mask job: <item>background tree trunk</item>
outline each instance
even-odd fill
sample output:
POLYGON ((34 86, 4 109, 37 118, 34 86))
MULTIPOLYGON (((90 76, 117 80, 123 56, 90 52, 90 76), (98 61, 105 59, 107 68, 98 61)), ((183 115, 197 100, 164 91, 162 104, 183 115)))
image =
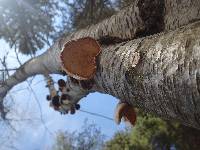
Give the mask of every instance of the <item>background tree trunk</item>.
POLYGON ((167 30, 173 30, 181 26, 186 25, 195 21, 199 20, 200 16, 200 1, 198 0, 165 0, 165 7, 164 24, 164 29, 167 30))

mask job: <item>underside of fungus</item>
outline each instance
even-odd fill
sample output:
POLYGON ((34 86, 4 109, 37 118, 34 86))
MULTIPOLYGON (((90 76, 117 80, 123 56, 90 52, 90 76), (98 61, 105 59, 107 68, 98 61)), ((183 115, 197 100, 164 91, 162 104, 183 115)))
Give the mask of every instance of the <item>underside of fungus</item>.
POLYGON ((128 122, 133 126, 135 125, 136 119, 136 113, 133 107, 126 103, 121 103, 121 102, 117 105, 115 113, 115 122, 118 124, 120 124, 122 117, 124 120, 124 121, 128 122))
POLYGON ((63 70, 70 76, 78 80, 87 80, 92 78, 96 72, 97 65, 96 64, 96 58, 100 52, 101 51, 100 47, 98 43, 95 39, 89 37, 85 37, 77 40, 68 42, 64 45, 60 56, 62 64, 63 70))

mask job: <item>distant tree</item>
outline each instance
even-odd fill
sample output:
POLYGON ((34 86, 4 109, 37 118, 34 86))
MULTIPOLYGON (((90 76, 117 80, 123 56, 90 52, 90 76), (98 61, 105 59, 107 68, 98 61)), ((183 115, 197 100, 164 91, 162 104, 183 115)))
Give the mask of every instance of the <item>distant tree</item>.
POLYGON ((74 139, 75 141, 74 133, 64 132, 59 132, 57 135, 56 139, 56 143, 54 144, 52 149, 55 150, 72 150, 74 149, 73 144, 74 146, 74 139))
POLYGON ((5 1, 1 1, 0 6, 0 38, 4 39, 11 47, 15 46, 21 53, 26 54, 35 54, 36 51, 42 49, 51 39, 55 39, 61 35, 65 32, 65 34, 71 32, 72 29, 77 29, 82 28, 88 25, 96 23, 105 18, 111 16, 115 12, 110 1, 108 0, 95 0, 97 1, 89 0, 80 0, 69 2, 68 0, 64 1, 57 1, 51 0, 47 1, 33 0, 7 0, 5 1), (55 20, 59 20, 59 22, 55 20), (68 20, 71 19, 71 21, 68 20))
POLYGON ((135 127, 129 130, 117 132, 112 139, 106 142, 105 146, 105 150, 122 150, 120 149, 127 150, 133 150, 131 149, 138 150, 168 150, 172 147, 174 147, 178 150, 196 150, 200 149, 200 131, 196 129, 184 126, 176 122, 171 122, 162 120, 159 118, 148 115, 140 115, 140 117, 138 117, 137 123, 135 127))
POLYGON ((52 149, 55 150, 98 150, 102 149, 104 142, 104 136, 101 132, 101 130, 97 128, 95 124, 88 124, 86 120, 84 124, 82 127, 82 131, 78 131, 70 133, 66 131, 64 132, 59 132, 57 136, 56 141, 52 149))
POLYGON ((111 139, 105 143, 104 150, 129 150, 131 147, 131 143, 130 130, 126 129, 128 130, 120 131, 116 133, 115 134, 112 139, 111 139))
POLYGON ((66 0, 66 5, 67 3, 69 7, 70 17, 71 23, 73 28, 76 30, 76 29, 80 29, 92 24, 95 24, 104 19, 114 14, 115 10, 112 4, 111 0, 78 0, 74 1, 66 0))
POLYGON ((150 150, 154 150, 156 146, 157 149, 161 148, 160 149, 166 148, 169 149, 172 144, 174 144, 173 141, 174 143, 176 139, 173 138, 172 130, 168 130, 166 122, 158 118, 147 115, 147 116, 142 117, 138 117, 138 121, 136 126, 132 129, 131 134, 131 139, 132 147, 137 150, 145 150, 149 149, 150 150), (165 138, 165 142, 164 143, 160 141, 155 137, 158 137, 158 135, 162 135, 163 141, 165 138))
POLYGON ((36 51, 41 49, 48 42, 48 38, 52 38, 52 36, 54 36, 56 30, 55 21, 55 17, 59 11, 64 11, 61 7, 57 1, 51 0, 48 1, 44 0, 45 1, 37 0, 25 0, 27 1, 21 0, 4 0, 6 1, 1 1, 0 6, 0 23, 1 21, 0 28, 0 38, 2 38, 11 45, 9 46, 11 47, 15 45, 18 48, 21 53, 26 54, 35 54, 36 51))

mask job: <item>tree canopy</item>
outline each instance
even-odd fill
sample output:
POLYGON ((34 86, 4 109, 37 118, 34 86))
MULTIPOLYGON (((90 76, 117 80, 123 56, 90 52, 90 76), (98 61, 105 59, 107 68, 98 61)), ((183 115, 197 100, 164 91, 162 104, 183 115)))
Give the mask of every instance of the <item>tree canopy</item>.
POLYGON ((198 150, 200 147, 199 139, 200 141, 200 132, 199 130, 188 127, 182 125, 177 122, 166 121, 154 116, 146 114, 140 112, 136 125, 132 129, 128 126, 124 130, 118 131, 109 139, 105 140, 105 137, 95 124, 88 124, 85 120, 85 123, 81 131, 76 131, 72 133, 68 132, 58 132, 56 140, 51 150, 96 150, 94 149, 103 150, 168 150, 174 148, 177 150, 198 150))
POLYGON ((173 147, 174 148, 178 150, 189 150, 193 149, 196 150, 200 148, 199 142, 197 142, 200 138, 200 132, 199 130, 184 126, 176 122, 172 121, 165 121, 157 117, 145 114, 140 114, 137 120, 137 122, 134 128, 130 128, 127 130, 122 131, 115 133, 115 134, 112 139, 108 140, 105 145, 105 150, 122 150, 120 149, 129 150, 164 150, 168 150, 173 147))
POLYGON ((85 121, 81 131, 77 131, 73 132, 72 133, 67 131, 63 132, 58 132, 55 144, 53 145, 52 150, 99 150, 103 148, 104 140, 105 136, 104 136, 99 128, 94 124, 89 124, 86 119, 85 121))
POLYGON ((54 17, 58 11, 55 10, 59 10, 58 4, 59 3, 52 0, 48 1, 32 0, 25 1, 21 0, 18 1, 14 0, 8 0, 4 1, 1 1, 0 6, 0 14, 1 12, 0 20, 1 24, 0 25, 0 38, 4 39, 9 43, 10 47, 16 46, 22 54, 35 54, 36 51, 42 48, 47 43, 49 38, 52 38, 53 34, 54 32, 55 34, 55 28, 54 23, 55 19, 54 17))

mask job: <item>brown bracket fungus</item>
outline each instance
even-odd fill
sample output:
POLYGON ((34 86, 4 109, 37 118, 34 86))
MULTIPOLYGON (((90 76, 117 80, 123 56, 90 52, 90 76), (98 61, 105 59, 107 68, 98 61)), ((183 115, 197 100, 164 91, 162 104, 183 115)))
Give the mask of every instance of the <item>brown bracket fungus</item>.
POLYGON ((115 117, 115 122, 118 124, 120 124, 122 118, 124 118, 124 120, 128 122, 133 126, 135 125, 136 119, 136 113, 133 107, 126 103, 119 103, 116 108, 115 117))
POLYGON ((95 39, 88 37, 84 37, 86 38, 82 38, 75 41, 71 41, 65 44, 63 48, 60 56, 62 64, 63 70, 70 76, 78 80, 87 80, 92 78, 96 72, 97 65, 96 64, 96 58, 100 52, 101 51, 100 47, 98 43, 95 39))

